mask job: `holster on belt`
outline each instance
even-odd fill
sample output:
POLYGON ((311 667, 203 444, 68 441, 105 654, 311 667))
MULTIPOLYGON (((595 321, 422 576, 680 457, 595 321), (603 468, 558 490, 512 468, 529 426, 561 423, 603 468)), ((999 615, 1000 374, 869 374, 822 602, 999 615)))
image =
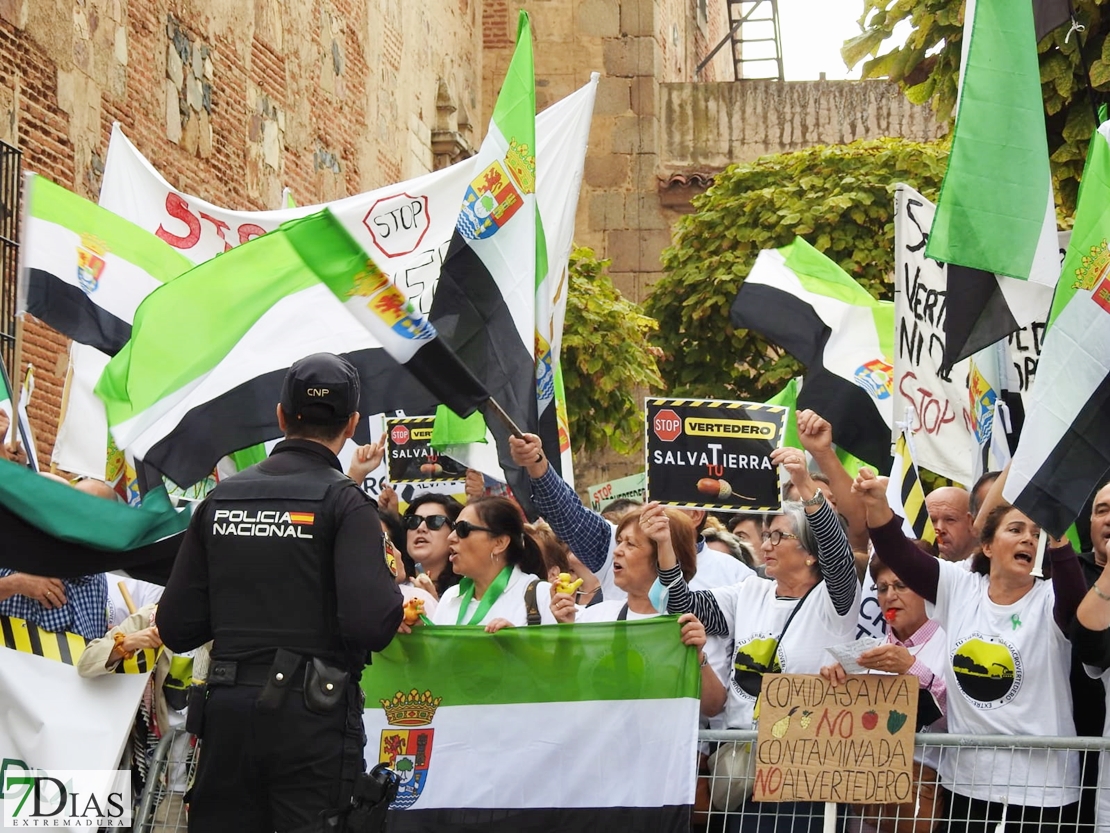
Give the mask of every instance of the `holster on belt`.
POLYGON ((351 678, 347 670, 329 664, 318 658, 311 658, 306 665, 303 691, 305 706, 309 711, 319 714, 329 714, 346 702, 347 688, 351 678))
POLYGON ((304 660, 302 656, 287 650, 278 648, 276 652, 261 692, 256 701, 256 705, 259 711, 266 712, 275 712, 281 708, 304 660))

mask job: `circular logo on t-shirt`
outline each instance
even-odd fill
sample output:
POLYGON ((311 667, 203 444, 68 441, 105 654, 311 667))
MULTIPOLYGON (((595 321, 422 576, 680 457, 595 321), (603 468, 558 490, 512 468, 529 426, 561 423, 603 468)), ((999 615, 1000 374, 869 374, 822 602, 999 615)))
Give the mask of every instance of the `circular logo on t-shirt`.
POLYGON ((953 652, 951 660, 957 684, 964 695, 976 708, 987 710, 996 708, 1010 702, 1017 694, 1022 684, 1023 672, 1020 655, 1014 646, 998 637, 975 633, 958 644, 953 652))
POLYGON ((763 674, 769 672, 777 673, 781 670, 776 650, 777 640, 775 636, 769 633, 752 634, 746 641, 737 645, 734 657, 734 671, 732 681, 733 687, 740 695, 753 700, 760 694, 763 674))

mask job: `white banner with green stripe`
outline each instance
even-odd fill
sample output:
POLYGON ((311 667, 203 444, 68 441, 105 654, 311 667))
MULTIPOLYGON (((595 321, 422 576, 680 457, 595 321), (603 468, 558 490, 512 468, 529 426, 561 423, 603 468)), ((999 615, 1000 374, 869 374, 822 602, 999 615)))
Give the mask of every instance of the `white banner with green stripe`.
POLYGON ((641 621, 506 629, 492 635, 477 627, 424 627, 397 637, 363 674, 368 765, 386 762, 403 778, 390 830, 451 830, 482 822, 485 830, 687 830, 694 793, 700 682, 695 651, 682 645, 673 616, 641 621))

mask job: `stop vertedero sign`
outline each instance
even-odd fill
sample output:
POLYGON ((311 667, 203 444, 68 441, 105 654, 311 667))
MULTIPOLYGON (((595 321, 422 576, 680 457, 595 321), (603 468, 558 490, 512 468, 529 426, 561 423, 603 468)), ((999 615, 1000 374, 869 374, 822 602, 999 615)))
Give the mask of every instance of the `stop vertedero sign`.
POLYGON ((409 429, 404 425, 396 425, 391 431, 391 439, 394 444, 401 445, 406 444, 410 437, 409 429))
POLYGON ((677 438, 682 432, 680 417, 672 409, 665 409, 658 412, 653 419, 653 429, 657 437, 664 442, 671 442, 677 438))

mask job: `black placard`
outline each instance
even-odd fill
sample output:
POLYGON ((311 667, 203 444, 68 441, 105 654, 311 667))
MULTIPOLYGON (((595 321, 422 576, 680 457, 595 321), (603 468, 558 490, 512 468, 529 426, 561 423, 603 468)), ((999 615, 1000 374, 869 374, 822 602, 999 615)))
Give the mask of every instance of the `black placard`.
POLYGON ((781 495, 778 468, 770 462, 770 452, 782 444, 783 429, 789 409, 784 406, 728 401, 677 399, 647 399, 646 404, 646 461, 648 498, 670 506, 721 511, 781 512, 781 495))
POLYGON ((434 420, 434 416, 419 416, 386 419, 389 440, 387 446, 388 476, 389 482, 394 485, 409 483, 426 483, 438 481, 457 481, 466 479, 466 468, 454 460, 435 451, 430 444, 434 420))

